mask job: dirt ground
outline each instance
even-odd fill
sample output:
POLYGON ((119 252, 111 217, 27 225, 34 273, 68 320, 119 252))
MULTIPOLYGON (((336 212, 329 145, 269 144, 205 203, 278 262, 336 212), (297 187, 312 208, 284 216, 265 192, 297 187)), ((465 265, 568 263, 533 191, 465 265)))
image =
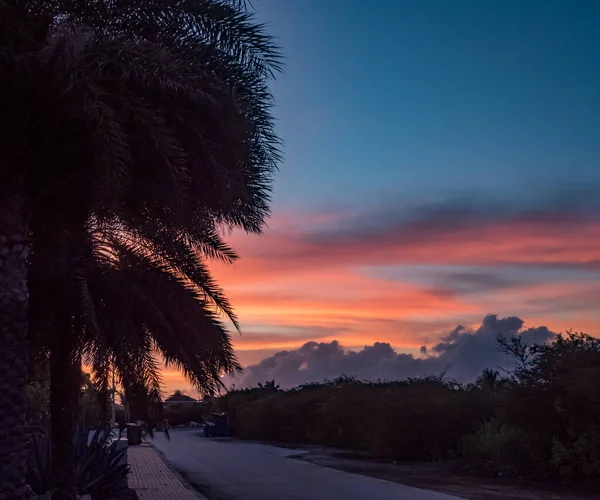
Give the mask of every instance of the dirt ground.
POLYGON ((478 476, 460 471, 456 464, 450 462, 406 465, 387 463, 367 459, 355 454, 320 448, 308 448, 306 454, 300 455, 296 458, 320 465, 402 484, 446 493, 470 500, 579 500, 600 499, 600 491, 589 488, 580 488, 568 487, 559 483, 553 484, 543 484, 500 477, 492 478, 478 476))

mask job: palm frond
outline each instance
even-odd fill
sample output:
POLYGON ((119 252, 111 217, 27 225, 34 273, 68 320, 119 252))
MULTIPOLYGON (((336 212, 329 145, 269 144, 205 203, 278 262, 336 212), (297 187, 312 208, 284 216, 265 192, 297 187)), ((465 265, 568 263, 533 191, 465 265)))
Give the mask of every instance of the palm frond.
POLYGON ((169 239, 159 234, 155 234, 151 241, 142 239, 142 236, 136 238, 122 232, 118 233, 106 234, 105 238, 109 240, 120 261, 125 265, 135 268, 143 268, 148 276, 157 271, 165 278, 169 275, 169 279, 177 281, 179 285, 189 290, 197 300, 204 304, 212 303, 217 310, 224 313, 239 331, 239 324, 234 311, 223 291, 217 284, 193 248, 187 246, 183 240, 169 239))

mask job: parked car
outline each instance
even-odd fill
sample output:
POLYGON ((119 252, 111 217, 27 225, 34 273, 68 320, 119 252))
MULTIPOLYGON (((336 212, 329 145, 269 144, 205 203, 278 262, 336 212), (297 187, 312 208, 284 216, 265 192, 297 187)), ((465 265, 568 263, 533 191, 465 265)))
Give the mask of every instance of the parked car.
POLYGON ((204 425, 204 435, 207 437, 229 437, 232 435, 227 416, 225 413, 212 413, 206 421, 204 425))

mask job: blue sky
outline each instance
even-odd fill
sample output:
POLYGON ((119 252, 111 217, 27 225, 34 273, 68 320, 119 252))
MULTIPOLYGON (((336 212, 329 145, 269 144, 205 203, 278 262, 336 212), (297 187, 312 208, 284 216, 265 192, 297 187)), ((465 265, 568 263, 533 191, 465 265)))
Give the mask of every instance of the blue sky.
POLYGON ((286 160, 276 181, 275 210, 344 204, 370 203, 382 196, 415 199, 467 192, 488 192, 497 196, 533 196, 568 185, 599 184, 600 132, 600 42, 600 2, 523 0, 493 1, 459 0, 394 1, 318 0, 256 0, 257 17, 266 23, 284 49, 286 70, 273 87, 276 95, 279 130, 285 141, 286 160))

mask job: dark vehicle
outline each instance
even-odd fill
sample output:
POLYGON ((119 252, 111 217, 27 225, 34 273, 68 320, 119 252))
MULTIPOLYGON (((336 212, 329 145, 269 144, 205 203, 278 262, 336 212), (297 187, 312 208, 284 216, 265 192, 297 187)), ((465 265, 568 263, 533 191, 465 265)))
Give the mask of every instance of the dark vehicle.
POLYGON ((207 437, 229 437, 232 435, 228 420, 228 419, 225 413, 212 413, 210 417, 206 421, 204 425, 204 435, 207 437))

